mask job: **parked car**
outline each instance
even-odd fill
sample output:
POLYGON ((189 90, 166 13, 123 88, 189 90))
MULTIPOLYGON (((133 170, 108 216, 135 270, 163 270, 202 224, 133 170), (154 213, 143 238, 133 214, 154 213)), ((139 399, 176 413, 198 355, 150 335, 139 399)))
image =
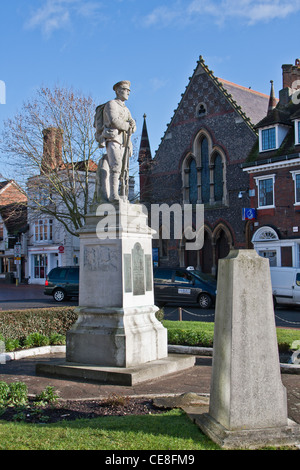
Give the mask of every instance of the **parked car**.
POLYGON ((58 267, 51 270, 48 274, 45 281, 45 286, 44 295, 52 295, 55 301, 60 302, 64 301, 69 297, 78 297, 79 293, 79 266, 67 266, 65 267, 58 267))
POLYGON ((300 268, 284 267, 270 267, 271 276, 272 290, 273 295, 274 305, 300 305, 300 268))
POLYGON ((215 303, 217 282, 212 276, 190 268, 154 268, 154 295, 156 305, 161 306, 169 302, 175 302, 180 305, 187 304, 197 304, 201 309, 209 308, 215 303))

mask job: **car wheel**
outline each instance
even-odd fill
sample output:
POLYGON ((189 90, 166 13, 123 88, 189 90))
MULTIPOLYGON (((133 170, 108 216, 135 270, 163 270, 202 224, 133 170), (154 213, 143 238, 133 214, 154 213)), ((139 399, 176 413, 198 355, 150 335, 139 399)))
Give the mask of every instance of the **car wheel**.
POLYGON ((64 291, 65 290, 60 289, 56 289, 53 294, 53 297, 55 301, 60 302, 64 301, 66 299, 66 295, 64 291))
POLYGON ((201 309, 207 309, 211 307, 212 303, 212 301, 209 295, 205 293, 201 294, 200 294, 198 298, 198 303, 201 309))

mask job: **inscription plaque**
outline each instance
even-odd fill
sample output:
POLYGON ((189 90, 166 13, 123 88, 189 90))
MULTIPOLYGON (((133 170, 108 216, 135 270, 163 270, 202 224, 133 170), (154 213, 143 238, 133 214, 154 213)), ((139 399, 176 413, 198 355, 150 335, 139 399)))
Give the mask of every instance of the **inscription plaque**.
POLYGON ((145 295, 145 270, 144 255, 144 251, 140 243, 136 243, 132 251, 132 268, 133 290, 133 295, 145 295))
POLYGON ((132 291, 132 273, 131 258, 131 254, 124 254, 124 289, 126 293, 131 293, 132 291))
POLYGON ((84 251, 84 269, 91 271, 116 272, 118 268, 118 262, 116 250, 113 249, 113 247, 103 246, 98 246, 85 246, 84 251))
POLYGON ((152 256, 150 255, 145 255, 145 264, 146 282, 146 291, 152 291, 152 256))

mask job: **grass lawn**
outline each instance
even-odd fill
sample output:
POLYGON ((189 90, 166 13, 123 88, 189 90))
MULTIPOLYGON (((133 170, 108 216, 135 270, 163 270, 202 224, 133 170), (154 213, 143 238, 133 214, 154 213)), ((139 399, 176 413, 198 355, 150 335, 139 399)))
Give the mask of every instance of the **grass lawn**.
MULTIPOLYGON (((180 410, 175 409, 162 414, 135 416, 131 415, 125 416, 110 416, 49 424, 30 424, 22 422, 6 422, 0 419, 0 450, 112 450, 116 451, 129 450, 167 450, 181 451, 216 450, 221 449, 204 435, 194 423, 180 410)), ((208 346, 212 346, 214 330, 214 323, 198 322, 177 322, 164 320, 163 324, 168 330, 169 337, 174 340, 173 344, 184 344, 208 346)), ((277 334, 278 344, 287 344, 291 346, 294 340, 300 340, 300 330, 277 328, 277 334)))
MULTIPOLYGON (((169 343, 172 344, 178 344, 195 346, 199 345, 207 347, 212 347, 214 332, 214 322, 184 321, 177 321, 163 320, 163 325, 168 329, 169 343)), ((292 329, 276 328, 278 342, 279 346, 286 345, 292 346, 292 343, 296 340, 300 340, 300 329, 292 329)))
POLYGON ((176 450, 216 450, 221 449, 207 438, 191 420, 181 411, 177 409, 158 415, 126 416, 112 416, 48 424, 8 423, 0 420, 0 450, 176 450))

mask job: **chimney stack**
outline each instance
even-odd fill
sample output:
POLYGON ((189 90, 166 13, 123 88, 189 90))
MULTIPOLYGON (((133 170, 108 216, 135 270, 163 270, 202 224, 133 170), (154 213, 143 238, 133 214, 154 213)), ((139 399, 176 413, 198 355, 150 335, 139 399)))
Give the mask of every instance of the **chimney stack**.
POLYGON ((55 169, 59 169, 63 164, 62 155, 63 135, 63 131, 58 128, 51 127, 43 130, 43 137, 44 141, 43 146, 43 154, 41 167, 43 172, 48 172, 55 169))
POLYGON ((300 59, 296 59, 295 64, 294 66, 288 64, 282 65, 283 77, 283 89, 286 88, 290 88, 294 90, 300 88, 300 59))

